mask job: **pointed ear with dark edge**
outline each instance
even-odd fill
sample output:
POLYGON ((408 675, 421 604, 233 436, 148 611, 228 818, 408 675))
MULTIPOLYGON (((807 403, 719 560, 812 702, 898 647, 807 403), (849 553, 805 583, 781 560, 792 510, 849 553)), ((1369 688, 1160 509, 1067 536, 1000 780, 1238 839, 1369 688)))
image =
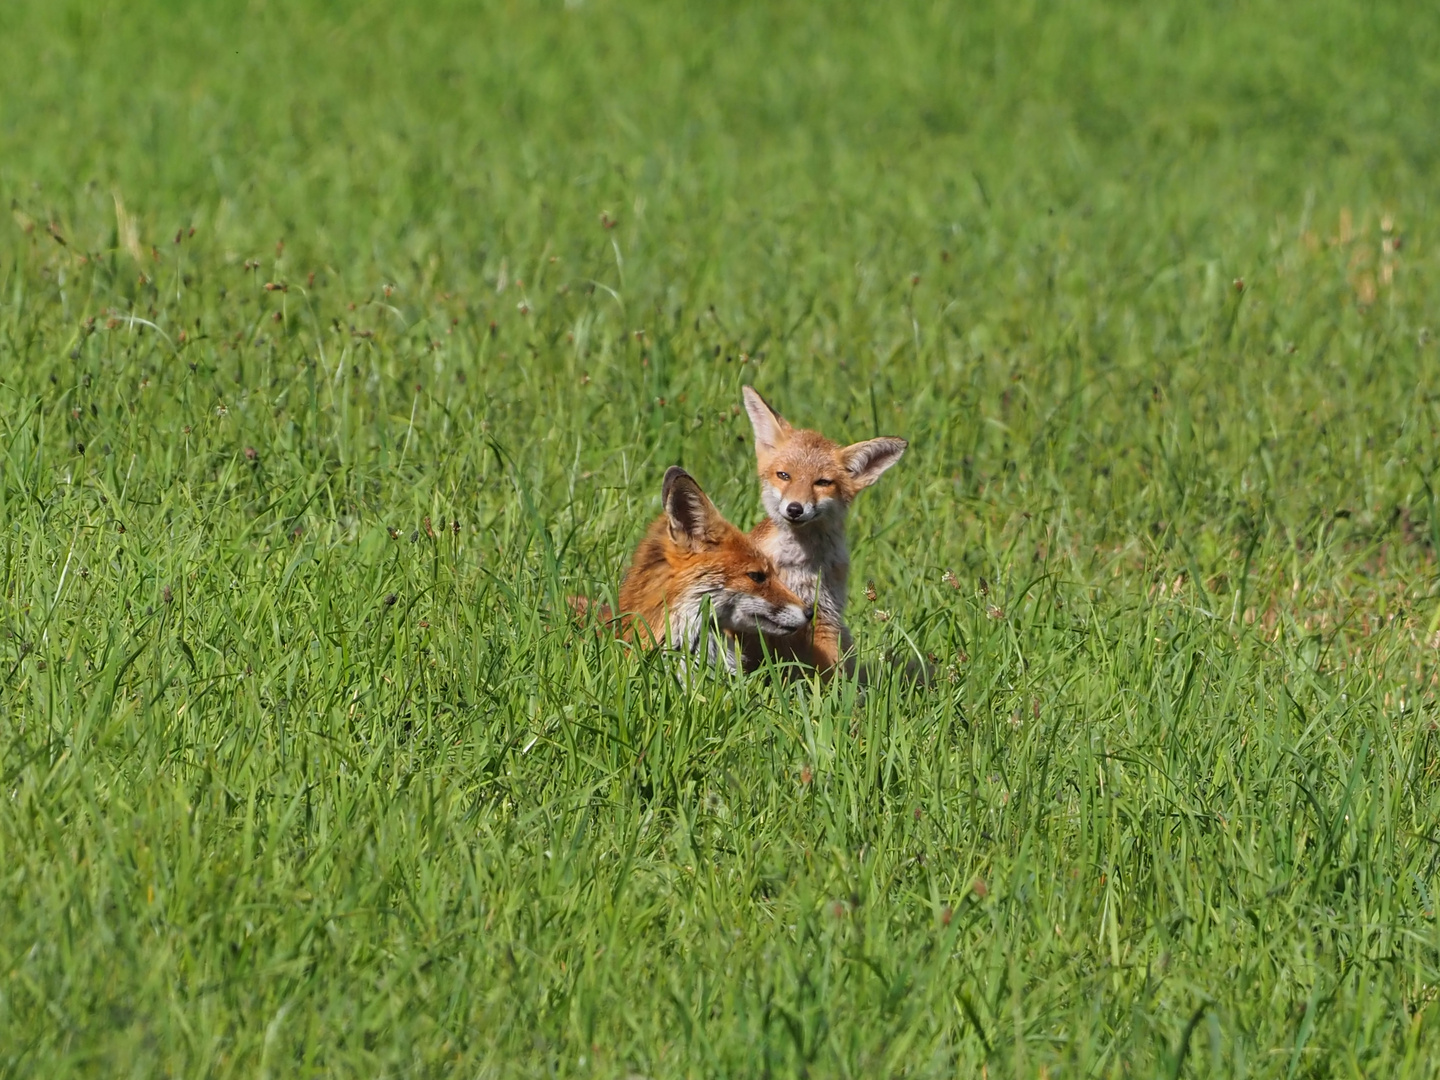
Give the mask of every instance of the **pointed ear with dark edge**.
POLYGON ((769 452, 777 448, 789 435, 792 429, 790 424, 786 421, 750 386, 743 386, 742 391, 743 400, 754 430, 757 452, 769 452))
POLYGON ((703 546, 709 542, 712 522, 718 515, 716 509, 694 479, 684 469, 673 465, 666 472, 662 489, 662 499, 672 538, 689 546, 703 546))
POLYGON ((842 459, 855 484, 860 488, 867 487, 876 482, 883 473, 898 461, 908 446, 906 440, 895 437, 880 437, 846 446, 842 452, 842 459))

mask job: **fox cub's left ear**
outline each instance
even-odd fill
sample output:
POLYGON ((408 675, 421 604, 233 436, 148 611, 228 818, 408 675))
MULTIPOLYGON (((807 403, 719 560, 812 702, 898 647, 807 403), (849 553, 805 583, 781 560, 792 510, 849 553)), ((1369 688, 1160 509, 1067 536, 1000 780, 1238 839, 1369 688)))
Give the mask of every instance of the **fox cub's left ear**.
POLYGON ((899 460, 908 446, 906 440, 895 437, 881 437, 849 445, 842 450, 842 459, 846 468, 857 487, 864 488, 876 482, 882 474, 899 460))
POLYGON ((762 455, 772 453, 789 438, 793 430, 791 425, 772 408, 753 387, 747 386, 742 387, 743 400, 754 431, 757 454, 762 455))

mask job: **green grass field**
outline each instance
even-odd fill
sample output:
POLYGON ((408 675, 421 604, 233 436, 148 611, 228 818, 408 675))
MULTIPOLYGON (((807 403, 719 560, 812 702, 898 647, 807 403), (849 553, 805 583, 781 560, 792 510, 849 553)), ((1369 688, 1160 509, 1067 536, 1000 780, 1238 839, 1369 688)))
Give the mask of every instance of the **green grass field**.
POLYGON ((1440 8, 1352 3, 731 4, 8 0, 0 15, 0 798, 0 1077, 1426 1077, 1440 1074, 1440 578, 1440 202, 1440 8), (568 627, 564 595, 613 596, 670 464, 684 463, 737 523, 759 518, 744 383, 833 438, 904 435, 912 448, 852 514, 852 627, 870 661, 934 657, 936 685, 796 686, 719 678, 682 690, 671 662, 568 627))

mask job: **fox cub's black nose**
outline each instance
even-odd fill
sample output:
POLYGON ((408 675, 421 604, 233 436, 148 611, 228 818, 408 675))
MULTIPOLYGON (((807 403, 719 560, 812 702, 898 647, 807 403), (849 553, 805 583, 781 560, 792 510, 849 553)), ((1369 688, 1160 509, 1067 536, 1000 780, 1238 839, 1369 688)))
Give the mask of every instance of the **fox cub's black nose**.
POLYGON ((814 616, 814 609, 813 605, 806 605, 803 610, 804 617, 807 622, 812 620, 814 616))
POLYGON ((786 513, 789 518, 798 518, 803 515, 804 509, 803 505, 797 502, 790 502, 786 508, 786 513))

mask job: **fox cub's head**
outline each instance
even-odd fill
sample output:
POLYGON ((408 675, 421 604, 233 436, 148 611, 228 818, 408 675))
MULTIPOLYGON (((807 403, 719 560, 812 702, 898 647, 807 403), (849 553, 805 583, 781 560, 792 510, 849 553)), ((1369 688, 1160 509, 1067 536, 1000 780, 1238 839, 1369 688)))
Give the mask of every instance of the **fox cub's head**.
POLYGON ((693 478, 679 466, 672 466, 665 475, 662 496, 671 547, 671 563, 685 582, 684 603, 698 606, 707 599, 720 629, 737 633, 764 633, 782 635, 801 629, 808 623, 813 613, 781 580, 771 560, 740 530, 723 518, 693 478))
POLYGON ((797 526, 843 518, 849 504, 861 490, 871 485, 902 456, 908 444, 903 438, 880 437, 841 447, 817 432, 792 427, 752 387, 743 387, 744 402, 754 431, 763 505, 772 519, 781 524, 797 526))

